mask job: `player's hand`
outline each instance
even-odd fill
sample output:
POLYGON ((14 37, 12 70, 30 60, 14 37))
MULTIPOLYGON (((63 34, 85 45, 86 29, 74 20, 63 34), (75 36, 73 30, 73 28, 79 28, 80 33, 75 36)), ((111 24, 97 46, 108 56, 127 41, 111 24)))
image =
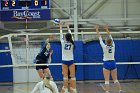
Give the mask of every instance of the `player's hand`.
POLYGON ((108 25, 107 23, 104 27, 105 30, 108 30, 108 25))
POLYGON ((99 28, 99 24, 96 24, 95 29, 98 30, 99 28))
POLYGON ((63 22, 64 25, 68 27, 69 27, 69 23, 67 22, 63 22))

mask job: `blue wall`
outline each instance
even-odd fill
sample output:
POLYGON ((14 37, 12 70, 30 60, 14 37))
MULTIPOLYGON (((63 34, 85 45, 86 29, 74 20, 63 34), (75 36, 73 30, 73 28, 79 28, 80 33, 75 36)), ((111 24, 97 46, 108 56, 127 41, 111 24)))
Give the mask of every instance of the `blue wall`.
MULTIPOLYGON (((74 54, 75 62, 83 63, 96 62, 102 62, 103 55, 102 54, 103 52, 98 40, 94 41, 90 41, 92 42, 83 43, 82 41, 75 41, 76 48, 75 49, 74 54)), ((140 62, 140 40, 115 40, 116 49, 115 56, 117 62, 140 62)), ((103 79, 102 66, 100 65, 94 66, 90 65, 92 66, 77 66, 77 70, 76 74, 77 80, 101 80, 103 79)), ((137 75, 140 77, 140 69, 139 71, 140 65, 117 65, 118 69, 118 78, 121 79, 137 79, 137 75), (137 71, 137 74, 136 73, 137 71)), ((62 59, 61 61, 61 43, 59 42, 51 42, 51 45, 53 50, 52 63, 61 63, 62 59)), ((0 77, 0 82, 11 81, 13 80, 13 72, 12 68, 0 68, 0 75, 3 75, 1 76, 0 77)), ((51 71, 53 76, 55 80, 61 80, 63 79, 62 74, 62 70, 61 66, 50 66, 51 71)), ((11 64, 11 60, 10 53, 0 53, 0 59, 1 57, 0 64, 0 65, 7 64, 11 64), (4 59, 4 63, 3 61, 4 59)), ((4 48, 4 46, 8 46, 8 44, 0 44, 0 49, 4 48)))
MULTIPOLYGON (((0 68, 0 82, 12 82, 13 80, 13 68, 11 67, 7 67, 9 68, 0 68)), ((11 65, 12 64, 11 57, 10 53, 9 52, 3 53, 5 52, 1 53, 0 54, 0 65, 11 65)), ((10 48, 7 46, 10 46, 6 43, 1 43, 0 46, 0 50, 4 50, 10 48)))
MULTIPOLYGON (((84 43, 80 41, 75 42, 76 46, 76 48, 74 52, 75 58, 75 62, 87 63, 96 62, 102 62, 103 55, 102 54, 103 52, 98 40, 94 41, 92 41, 90 42, 84 43)), ((117 62, 136 62, 134 61, 140 62, 140 40, 115 40, 116 48, 115 57, 117 62)), ((96 65, 98 66, 77 66, 77 70, 76 77, 77 75, 77 80, 101 80, 103 79, 102 66, 96 65)), ((140 72, 138 68, 140 67, 140 65, 117 65, 118 69, 118 78, 121 79, 137 79, 137 75, 140 77, 140 72), (135 70, 136 68, 136 72, 135 70), (137 74, 136 73, 137 71, 137 74)), ((53 55, 53 63, 57 63, 61 62, 61 46, 60 42, 56 42, 58 43, 52 43, 52 47, 54 51, 56 51, 53 55)), ((55 66, 50 68, 54 76, 54 79, 57 80, 62 80, 61 67, 62 66, 60 66, 56 68, 55 66), (59 74, 59 75, 57 74, 58 72, 59 74), (57 75, 59 76, 56 76, 57 75)))

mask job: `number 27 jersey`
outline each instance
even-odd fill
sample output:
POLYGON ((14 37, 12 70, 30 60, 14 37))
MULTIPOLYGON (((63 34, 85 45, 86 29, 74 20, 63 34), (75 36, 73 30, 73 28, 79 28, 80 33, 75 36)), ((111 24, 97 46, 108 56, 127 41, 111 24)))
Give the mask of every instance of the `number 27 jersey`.
POLYGON ((73 51, 73 47, 75 46, 71 43, 63 40, 61 40, 62 50, 62 60, 65 61, 69 61, 74 60, 73 51))

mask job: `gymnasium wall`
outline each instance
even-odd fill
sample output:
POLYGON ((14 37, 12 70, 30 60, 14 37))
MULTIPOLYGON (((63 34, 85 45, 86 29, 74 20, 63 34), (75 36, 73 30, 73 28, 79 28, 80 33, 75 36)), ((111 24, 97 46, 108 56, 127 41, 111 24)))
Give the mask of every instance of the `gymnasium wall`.
MULTIPOLYGON (((80 41, 75 41, 76 48, 75 49, 74 54, 75 62, 78 63, 83 63, 102 62, 103 52, 98 40, 97 41, 85 42, 87 43, 80 41)), ((116 48, 115 57, 117 62, 140 62, 140 40, 115 40, 116 48)), ((21 82, 19 81, 25 82, 29 81, 30 82, 35 82, 39 80, 39 78, 36 71, 34 67, 30 68, 29 69, 29 73, 26 68, 27 67, 23 68, 16 68, 16 73, 13 73, 13 68, 0 68, 0 82, 11 82, 13 81, 13 77, 15 79, 14 82, 21 82), (28 78, 24 75, 29 74, 29 78, 28 78), (19 77, 15 78, 14 77, 18 76, 19 77)), ((102 65, 92 66, 77 66, 77 70, 76 74, 77 80, 102 80, 103 78, 102 69, 102 65)), ((137 79, 139 76, 140 78, 140 70, 139 72, 140 65, 117 65, 118 69, 118 78, 121 79, 137 79)), ((60 42, 53 42, 51 43, 53 51, 52 62, 53 63, 61 63, 61 46, 60 42)), ((54 80, 62 80, 63 76, 62 78, 61 66, 50 66, 51 71, 54 78, 54 80)), ((11 60, 10 53, 0 53, 0 65, 8 65, 12 63, 11 60)), ((7 48, 8 44, 4 43, 6 44, 0 44, 0 49, 2 49, 6 46, 7 48)))
MULTIPOLYGON (((75 62, 77 63, 81 62, 80 63, 84 62, 82 63, 102 62, 103 55, 102 54, 102 49, 99 43, 99 41, 93 41, 85 43, 81 42, 83 41, 78 41, 76 42, 75 43, 76 47, 74 52, 75 58, 75 62)), ((139 62, 140 60, 140 40, 115 40, 116 48, 115 57, 117 62, 139 62)), ((101 80, 103 79, 102 70, 102 66, 96 65, 98 66, 77 66, 77 73, 76 73, 78 81, 79 80, 101 80)), ((140 73, 139 69, 140 65, 117 65, 118 69, 118 78, 121 79, 137 79, 139 76, 140 78, 140 73)), ((52 47, 54 51, 54 53, 52 57, 53 63, 57 63, 61 62, 61 47, 60 42, 56 42, 58 43, 52 43, 52 47)), ((55 80, 62 80, 61 69, 61 67, 57 66, 58 67, 52 66, 50 68, 54 77, 55 80), (60 74, 57 74, 58 73, 60 74)))
MULTIPOLYGON (((13 80, 13 68, 11 67, 7 68, 0 68, 0 82, 12 82, 13 80)), ((0 55, 0 65, 11 65, 12 63, 10 52, 1 52, 0 55)), ((5 50, 9 49, 9 45, 6 43, 0 43, 0 50, 5 50)))

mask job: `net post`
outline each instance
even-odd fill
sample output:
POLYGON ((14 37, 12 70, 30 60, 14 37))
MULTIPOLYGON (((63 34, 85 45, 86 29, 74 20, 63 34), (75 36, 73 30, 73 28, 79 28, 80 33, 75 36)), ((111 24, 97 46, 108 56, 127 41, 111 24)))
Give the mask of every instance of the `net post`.
POLYGON ((13 36, 10 34, 9 33, 8 38, 9 45, 11 56, 13 66, 14 64, 15 66, 15 60, 13 54, 13 50, 11 38, 13 36))

